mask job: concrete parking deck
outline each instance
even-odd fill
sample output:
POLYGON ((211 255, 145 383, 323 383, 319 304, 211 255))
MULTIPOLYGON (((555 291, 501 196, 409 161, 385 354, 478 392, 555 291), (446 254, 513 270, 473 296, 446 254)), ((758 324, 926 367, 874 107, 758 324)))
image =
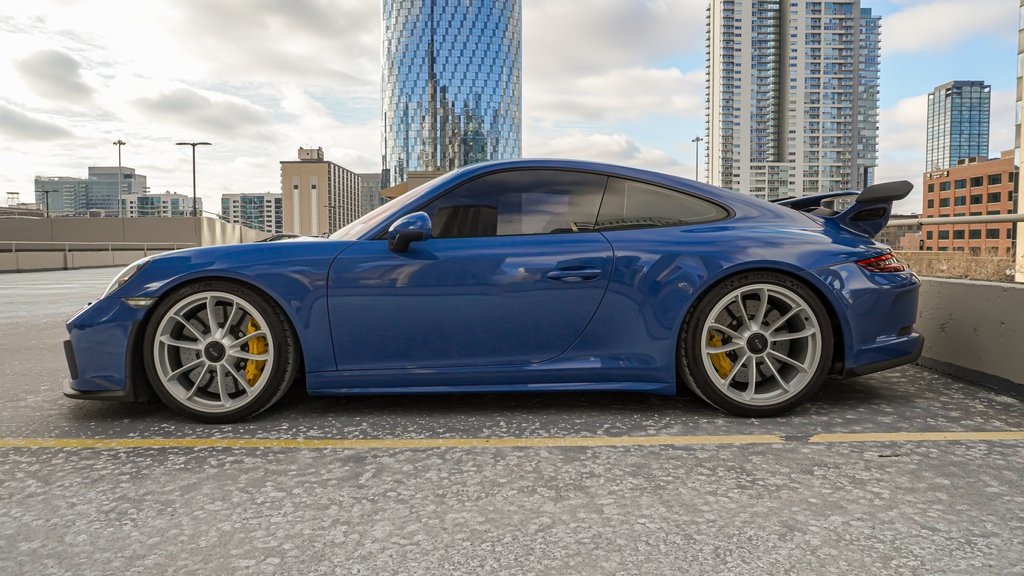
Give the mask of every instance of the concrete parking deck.
POLYGON ((626 394, 483 395, 309 399, 298 393, 256 420, 228 426, 197 425, 160 407, 71 401, 59 394, 66 371, 60 345, 65 317, 101 292, 116 269, 0 275, 0 574, 183 573, 350 574, 820 574, 825 573, 1024 574, 1024 403, 912 366, 845 382, 829 382, 819 398, 783 418, 756 420, 725 416, 691 397, 665 398, 626 394))

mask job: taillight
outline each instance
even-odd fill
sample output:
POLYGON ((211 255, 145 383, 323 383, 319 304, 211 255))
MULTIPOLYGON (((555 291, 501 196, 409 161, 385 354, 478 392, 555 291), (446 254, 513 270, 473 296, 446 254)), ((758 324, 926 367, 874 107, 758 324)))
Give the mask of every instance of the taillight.
POLYGON ((885 254, 866 259, 860 260, 854 263, 869 271, 877 273, 888 273, 903 272, 907 270, 906 266, 897 259, 895 255, 890 252, 885 254))

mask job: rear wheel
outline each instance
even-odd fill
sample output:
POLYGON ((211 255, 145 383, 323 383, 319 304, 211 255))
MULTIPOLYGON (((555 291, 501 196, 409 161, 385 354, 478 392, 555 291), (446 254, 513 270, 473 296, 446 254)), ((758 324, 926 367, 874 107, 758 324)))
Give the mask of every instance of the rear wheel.
POLYGON ((685 383, 700 396, 720 409, 743 416, 773 416, 790 410, 815 394, 822 385, 832 358, 832 332, 827 313, 815 295, 803 284, 785 275, 769 272, 755 272, 738 275, 715 287, 702 298, 687 318, 680 347, 680 375, 685 383))
POLYGON ((205 422, 218 423, 234 422, 254 415, 273 404, 287 391, 297 372, 297 346, 293 331, 278 307, 261 294, 239 285, 218 281, 205 281, 178 289, 158 304, 146 329, 143 352, 147 373, 158 396, 171 408, 205 422))

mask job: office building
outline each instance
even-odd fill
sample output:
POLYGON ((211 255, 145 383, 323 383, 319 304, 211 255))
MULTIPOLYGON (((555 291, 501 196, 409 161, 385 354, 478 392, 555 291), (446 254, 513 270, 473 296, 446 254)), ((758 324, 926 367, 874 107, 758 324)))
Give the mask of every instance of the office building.
POLYGON ((321 236, 328 235, 358 218, 360 214, 360 178, 356 173, 324 158, 323 148, 298 148, 298 161, 281 161, 281 181, 283 200, 283 231, 309 236, 321 236))
MULTIPOLYGON (((115 167, 88 167, 88 178, 36 176, 35 181, 35 193, 36 203, 46 204, 45 191, 49 190, 50 215, 80 216, 105 216, 116 217, 118 213, 118 188, 119 168, 115 167)), ((134 168, 124 166, 120 167, 120 196, 145 194, 149 191, 147 177, 136 172, 134 168)))
POLYGON ((386 200, 381 196, 381 173, 358 173, 360 181, 360 216, 364 215, 369 212, 382 205, 386 200))
POLYGON ((928 96, 926 155, 926 171, 942 170, 956 166, 960 160, 968 158, 987 158, 989 150, 990 105, 991 87, 980 81, 952 81, 936 87, 928 96))
MULTIPOLYGON (((928 172, 924 173, 923 218, 1009 214, 1014 212, 1016 169, 1013 150, 1008 150, 996 159, 968 159, 949 169, 928 172)), ((1010 223, 968 224, 923 225, 923 251, 966 251, 975 255, 1014 256, 1014 226, 1010 223)))
POLYGON ((713 0, 707 8, 706 131, 708 176, 710 183, 768 199, 866 187, 873 183, 877 154, 880 18, 858 0, 781 2, 713 0))
POLYGON ((223 194, 221 201, 221 219, 225 221, 268 233, 275 234, 283 232, 283 194, 265 192, 257 193, 223 194))
POLYGON ((521 0, 383 0, 383 66, 382 83, 383 125, 383 160, 382 189, 405 182, 410 171, 448 171, 461 166, 488 160, 516 158, 521 155, 521 0))

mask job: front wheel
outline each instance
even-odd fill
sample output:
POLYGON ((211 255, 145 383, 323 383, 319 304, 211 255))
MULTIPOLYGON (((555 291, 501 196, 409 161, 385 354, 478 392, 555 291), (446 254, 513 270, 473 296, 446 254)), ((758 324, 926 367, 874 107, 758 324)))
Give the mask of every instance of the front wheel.
POLYGON ((725 411, 744 416, 774 416, 789 410, 816 394, 825 379, 832 358, 833 340, 829 318, 818 298, 803 284, 785 275, 769 272, 755 272, 738 275, 716 286, 703 297, 689 315, 684 325, 680 349, 680 377, 689 387, 708 402, 725 411))
POLYGON ((254 415, 272 405, 287 391, 297 372, 297 347, 294 333, 280 309, 264 296, 246 287, 222 281, 205 281, 186 286, 175 291, 157 305, 145 331, 143 351, 146 370, 156 393, 170 408, 204 422, 217 423, 235 422, 254 415))

